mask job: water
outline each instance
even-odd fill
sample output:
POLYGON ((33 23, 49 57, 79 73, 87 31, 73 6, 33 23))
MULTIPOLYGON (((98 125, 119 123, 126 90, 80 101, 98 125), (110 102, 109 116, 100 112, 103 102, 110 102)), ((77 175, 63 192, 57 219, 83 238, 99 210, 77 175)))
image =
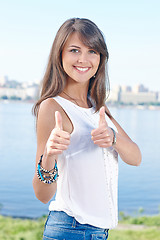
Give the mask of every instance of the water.
MULTIPOLYGON (((39 217, 48 213, 48 204, 44 204, 37 200, 34 194, 32 186, 32 179, 34 174, 36 147, 36 140, 35 123, 34 118, 31 113, 32 104, 19 102, 20 103, 7 103, 1 102, 0 105, 0 201, 1 207, 0 214, 7 215, 25 217, 39 217)), ((129 166, 119 159, 119 211, 123 211, 128 214, 134 214, 141 206, 144 210, 144 213, 149 214, 156 214, 159 212, 160 198, 160 131, 160 111, 143 110, 124 108, 110 108, 112 113, 118 121, 132 138, 132 139, 138 143, 142 152, 143 160, 141 166, 137 167, 129 166)))
POLYGON ((141 150, 142 154, 142 164, 138 167, 130 166, 120 161, 119 168, 119 210, 125 211, 127 213, 133 213, 139 209, 140 207, 144 208, 145 213, 150 214, 155 214, 159 212, 160 200, 160 137, 160 111, 158 110, 153 111, 145 109, 144 110, 132 109, 128 109, 112 109, 116 118, 123 127, 132 138, 139 146, 141 150))

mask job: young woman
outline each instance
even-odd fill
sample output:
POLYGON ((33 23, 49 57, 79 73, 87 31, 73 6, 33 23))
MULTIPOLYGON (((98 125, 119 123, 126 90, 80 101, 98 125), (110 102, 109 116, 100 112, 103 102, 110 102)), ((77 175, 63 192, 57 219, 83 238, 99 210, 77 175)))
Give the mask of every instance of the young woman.
POLYGON ((104 239, 108 239, 108 229, 116 227, 118 221, 117 212, 117 191, 118 169, 118 153, 124 162, 131 165, 139 165, 141 161, 141 154, 137 145, 129 137, 112 116, 105 104, 106 98, 106 93, 109 88, 109 84, 107 80, 106 64, 108 60, 108 53, 105 41, 103 35, 97 26, 91 21, 87 19, 74 18, 66 21, 60 28, 55 38, 51 51, 45 75, 43 81, 41 96, 34 108, 34 112, 37 118, 37 142, 36 171, 33 181, 33 185, 36 197, 44 203, 50 201, 56 193, 55 200, 50 202, 48 218, 46 222, 43 239, 76 239, 74 240, 104 239))

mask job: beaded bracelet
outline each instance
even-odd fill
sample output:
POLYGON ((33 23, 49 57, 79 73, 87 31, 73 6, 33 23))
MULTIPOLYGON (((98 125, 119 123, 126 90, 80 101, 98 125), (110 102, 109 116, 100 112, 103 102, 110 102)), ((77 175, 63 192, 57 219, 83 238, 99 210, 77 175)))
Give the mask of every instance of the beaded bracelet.
POLYGON ((49 170, 44 169, 41 165, 43 156, 42 154, 38 163, 37 171, 37 175, 41 182, 42 180, 42 182, 47 184, 51 184, 56 181, 57 181, 57 180, 59 176, 58 175, 58 171, 57 162, 55 159, 55 165, 53 169, 49 170), (46 174, 46 173, 50 175, 48 177, 46 174))

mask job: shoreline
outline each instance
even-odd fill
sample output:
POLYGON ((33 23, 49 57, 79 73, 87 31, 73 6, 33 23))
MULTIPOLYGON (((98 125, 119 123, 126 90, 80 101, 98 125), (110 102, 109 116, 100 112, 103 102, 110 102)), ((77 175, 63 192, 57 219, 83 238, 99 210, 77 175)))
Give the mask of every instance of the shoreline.
MULTIPOLYGON (((121 212, 123 214, 122 217, 119 211, 119 222, 124 221, 126 219, 134 219, 144 217, 150 218, 155 217, 160 217, 160 213, 152 214, 138 213, 138 211, 136 215, 126 215, 125 216, 124 212, 121 212)), ((0 216, 7 218, 16 219, 27 220, 31 220, 35 221, 48 216, 48 214, 45 214, 39 217, 35 217, 21 216, 17 216, 11 215, 13 216, 9 215, 0 213, 0 216)))
MULTIPOLYGON (((145 104, 144 105, 138 104, 133 105, 127 104, 123 104, 106 102, 106 104, 110 109, 110 107, 117 108, 123 108, 121 109, 126 108, 131 109, 146 110, 146 109, 149 110, 160 110, 160 105, 149 104, 151 105, 145 104)), ((0 103, 8 104, 11 103, 20 103, 24 104, 22 103, 33 104, 33 106, 36 101, 37 100, 15 100, 5 99, 7 100, 0 99, 0 103)))
POLYGON ((42 218, 46 216, 48 215, 43 215, 40 217, 34 217, 20 216, 14 216, 3 214, 0 213, 0 216, 7 218, 17 219, 26 220, 37 220, 42 218))

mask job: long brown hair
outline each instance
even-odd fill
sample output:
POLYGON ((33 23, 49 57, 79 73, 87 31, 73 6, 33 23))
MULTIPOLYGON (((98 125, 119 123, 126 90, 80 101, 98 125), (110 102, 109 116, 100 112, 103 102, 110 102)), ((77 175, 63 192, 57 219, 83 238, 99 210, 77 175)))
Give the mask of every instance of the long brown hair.
POLYGON ((102 33, 96 25, 96 24, 89 20, 84 18, 73 18, 64 22, 58 31, 52 46, 45 74, 42 83, 41 93, 40 98, 36 103, 33 108, 33 112, 35 116, 37 116, 39 107, 41 102, 48 98, 54 97, 61 93, 66 85, 67 77, 62 65, 62 51, 65 44, 70 35, 75 32, 79 33, 80 38, 84 45, 96 51, 100 54, 100 63, 96 75, 90 79, 88 91, 88 97, 90 97, 94 103, 97 112, 105 103, 106 97, 106 92, 107 90, 109 95, 109 83, 107 71, 106 66, 109 56, 106 44, 102 33))

